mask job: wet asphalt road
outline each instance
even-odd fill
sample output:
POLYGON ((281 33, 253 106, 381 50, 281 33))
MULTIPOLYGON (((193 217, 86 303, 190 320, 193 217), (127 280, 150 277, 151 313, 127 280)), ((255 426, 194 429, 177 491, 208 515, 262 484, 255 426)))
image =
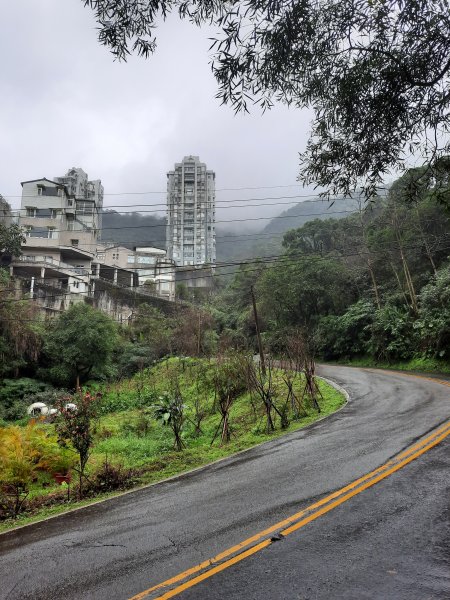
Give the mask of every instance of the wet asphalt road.
MULTIPOLYGON (((396 374, 328 366, 320 368, 320 373, 346 387, 351 401, 337 413, 312 426, 196 472, 89 508, 0 536, 0 599, 125 599, 216 554, 376 468, 429 431, 450 418, 450 389, 436 383, 396 374)), ((178 596, 181 600, 246 599, 307 599, 352 598, 421 599, 450 598, 449 471, 450 438, 398 472, 277 543, 178 596)))

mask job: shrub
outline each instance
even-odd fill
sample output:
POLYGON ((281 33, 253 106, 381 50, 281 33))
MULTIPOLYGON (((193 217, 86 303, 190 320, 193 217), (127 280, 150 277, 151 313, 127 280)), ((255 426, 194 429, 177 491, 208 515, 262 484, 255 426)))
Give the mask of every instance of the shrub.
POLYGON ((37 479, 39 471, 47 471, 49 462, 60 453, 56 443, 56 438, 40 427, 32 420, 25 428, 11 426, 0 429, 0 468, 1 504, 3 517, 8 516, 16 517, 23 508, 31 483, 37 479))
POLYGON ((105 455, 105 459, 101 466, 90 480, 89 487, 89 491, 97 493, 126 489, 133 486, 136 481, 136 472, 130 469, 126 469, 121 465, 115 465, 108 461, 108 457, 105 455))
POLYGON ((69 441, 78 454, 79 492, 80 499, 83 495, 83 481, 85 470, 91 451, 94 439, 93 426, 92 420, 98 415, 99 401, 99 397, 86 393, 80 392, 72 397, 64 397, 60 399, 57 406, 59 413, 56 423, 56 428, 61 447, 65 447, 69 441), (76 405, 76 409, 72 409, 67 405, 72 402, 76 405))
POLYGON ((326 360, 331 360, 343 357, 351 357, 365 354, 369 346, 371 337, 371 326, 373 322, 374 314, 374 308, 373 303, 361 300, 349 307, 343 315, 330 315, 321 318, 317 332, 317 338, 318 350, 326 360))
POLYGON ((26 415, 26 407, 36 400, 33 399, 42 394, 48 393, 52 390, 52 386, 37 380, 29 378, 20 378, 15 380, 9 379, 5 379, 0 387, 0 418, 4 419, 8 421, 19 419, 26 415))
POLYGON ((393 305, 387 305, 375 312, 373 323, 371 327, 371 337, 368 347, 370 354, 377 360, 384 360, 391 361, 402 360, 410 358, 417 346, 417 334, 414 328, 414 321, 410 313, 404 308, 400 308, 393 305))

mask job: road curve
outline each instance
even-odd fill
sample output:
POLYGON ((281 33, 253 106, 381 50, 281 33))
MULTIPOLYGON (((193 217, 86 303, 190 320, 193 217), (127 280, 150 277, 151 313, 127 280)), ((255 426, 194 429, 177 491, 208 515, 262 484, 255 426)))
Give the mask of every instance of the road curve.
MULTIPOLYGON (((342 385, 350 395, 350 402, 335 414, 309 427, 187 475, 0 536, 0 599, 126 599, 215 555, 296 512, 378 467, 450 418, 450 389, 436 382, 402 374, 353 368, 324 366, 318 372, 342 385)), ((353 562, 352 587, 337 587, 340 573, 323 565, 323 539, 336 527, 327 515, 302 529, 308 540, 307 562, 298 543, 303 533, 273 545, 273 563, 267 564, 267 556, 256 555, 239 565, 182 594, 180 598, 210 599, 215 598, 329 598, 333 589, 336 598, 403 598, 407 588, 396 581, 395 596, 380 584, 381 593, 367 587, 367 567, 353 562), (304 574, 299 585, 300 555, 314 577, 311 583, 304 574), (275 577, 272 564, 277 564, 275 577)), ((361 505, 363 495, 371 503, 373 514, 386 510, 387 497, 393 519, 390 531, 398 524, 391 506, 401 506, 425 485, 431 490, 421 514, 414 517, 424 531, 410 531, 411 535, 425 540, 427 516, 433 507, 442 514, 442 503, 433 500, 448 485, 437 467, 444 461, 443 446, 429 452, 382 483, 347 502, 341 518, 349 517, 349 535, 327 546, 333 560, 344 549, 349 556, 351 547, 362 549, 372 543, 371 532, 360 528, 367 516, 351 510, 361 505), (427 479, 417 465, 427 465, 427 479)), ((388 553, 389 531, 376 543, 388 553)), ((446 597, 445 581, 440 583, 434 597, 446 597)))

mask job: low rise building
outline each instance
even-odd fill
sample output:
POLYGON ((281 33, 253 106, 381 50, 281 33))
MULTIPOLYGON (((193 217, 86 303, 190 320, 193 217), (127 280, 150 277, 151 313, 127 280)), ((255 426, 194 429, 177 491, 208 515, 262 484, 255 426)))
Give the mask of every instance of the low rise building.
POLYGON ((175 299, 175 263, 166 257, 166 251, 160 248, 148 247, 137 247, 133 250, 119 245, 105 243, 98 245, 94 267, 99 277, 108 270, 116 270, 118 277, 121 269, 134 273, 139 286, 146 286, 147 292, 167 298, 171 300, 175 299))
POLYGON ((88 288, 92 261, 95 255, 95 247, 97 240, 97 230, 83 223, 78 219, 76 199, 68 190, 64 184, 44 178, 22 182, 22 201, 18 224, 23 228, 26 239, 21 256, 13 261, 10 268, 13 274, 55 281, 56 286, 60 283, 69 291, 75 293, 86 292, 88 288))

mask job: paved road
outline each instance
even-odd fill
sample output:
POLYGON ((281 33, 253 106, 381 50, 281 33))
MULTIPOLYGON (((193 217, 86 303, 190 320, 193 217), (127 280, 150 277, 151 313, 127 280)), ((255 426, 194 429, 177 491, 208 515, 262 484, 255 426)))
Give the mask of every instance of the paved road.
MULTIPOLYGON (((371 471, 450 418, 450 389, 436 383, 401 375, 339 367, 321 367, 321 373, 347 388, 351 401, 336 414, 308 428, 186 476, 61 517, 0 536, 0 599, 66 599, 124 600, 215 555, 371 471)), ((364 598, 413 599, 450 598, 448 475, 450 442, 444 441, 409 465, 268 548, 182 593, 179 599, 293 599, 364 598)))

